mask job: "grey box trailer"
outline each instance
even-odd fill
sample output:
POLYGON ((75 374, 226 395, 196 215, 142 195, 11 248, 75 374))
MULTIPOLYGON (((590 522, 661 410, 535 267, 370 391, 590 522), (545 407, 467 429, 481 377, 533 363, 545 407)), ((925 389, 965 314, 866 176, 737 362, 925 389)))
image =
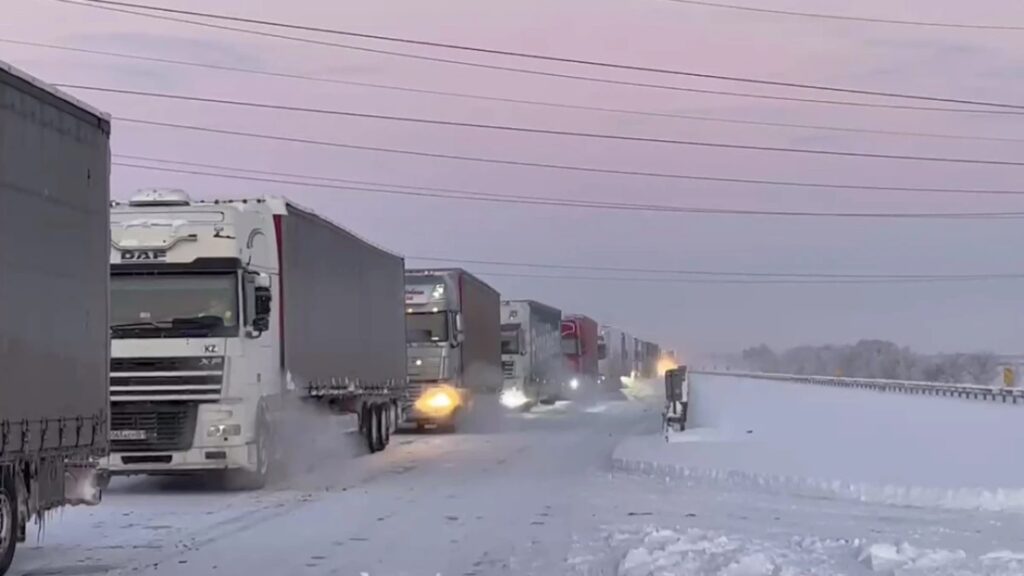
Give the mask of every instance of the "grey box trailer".
POLYGON ((463 371, 467 376, 466 386, 476 392, 496 394, 502 389, 500 341, 501 343, 500 295, 495 289, 474 275, 463 270, 459 274, 462 321, 462 328, 464 335, 462 359, 463 371))
POLYGON ((283 327, 281 346, 282 366, 289 386, 305 390, 309 396, 326 400, 344 411, 357 413, 371 450, 380 450, 386 446, 392 430, 402 418, 402 402, 407 396, 405 321, 402 305, 404 297, 404 259, 293 203, 287 201, 285 214, 275 214, 278 244, 282 302, 279 308, 283 327))
POLYGON ((283 365, 303 385, 323 386, 348 382, 364 387, 405 386, 406 376, 405 320, 402 307, 404 296, 404 258, 376 246, 289 201, 286 215, 277 215, 283 302, 282 311, 284 334, 281 348, 283 365))
POLYGON ((24 538, 26 521, 65 504, 99 502, 92 464, 106 452, 109 408, 108 271, 109 232, 110 120, 109 116, 0 61, 0 517, 0 574, 4 573, 12 561, 15 543, 24 538))

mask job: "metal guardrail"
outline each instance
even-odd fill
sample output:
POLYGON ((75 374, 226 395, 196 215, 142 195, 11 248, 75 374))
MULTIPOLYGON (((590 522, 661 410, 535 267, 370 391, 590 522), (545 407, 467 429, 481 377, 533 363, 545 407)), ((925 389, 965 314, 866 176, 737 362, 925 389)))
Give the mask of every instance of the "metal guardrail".
POLYGON ((936 396, 969 399, 1011 404, 1024 404, 1024 389, 966 384, 957 384, 858 378, 797 375, 733 371, 709 370, 691 370, 690 374, 728 376, 780 381, 825 386, 860 389, 916 395, 936 396))

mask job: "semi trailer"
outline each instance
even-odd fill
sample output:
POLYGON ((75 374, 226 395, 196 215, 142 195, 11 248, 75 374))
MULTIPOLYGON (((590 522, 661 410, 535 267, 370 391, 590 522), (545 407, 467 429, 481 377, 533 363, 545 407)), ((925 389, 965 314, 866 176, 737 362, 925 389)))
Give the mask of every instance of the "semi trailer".
POLYGON ((107 262, 110 159, 110 118, 106 114, 0 61, 0 575, 12 565, 16 545, 25 540, 27 522, 44 519, 47 512, 67 504, 98 504, 101 489, 96 470, 97 459, 106 454, 109 411, 108 386, 108 267, 107 262))
POLYGON ((496 290, 475 276, 462 269, 421 270, 407 270, 405 277, 406 340, 408 347, 408 374, 410 382, 410 392, 407 403, 407 422, 419 427, 438 426, 451 430, 456 428, 461 415, 470 408, 476 393, 497 394, 502 388, 501 359, 500 297, 496 290))
POLYGON ((603 388, 611 390, 619 389, 625 381, 633 376, 633 338, 623 331, 611 326, 601 325, 598 339, 599 381, 603 388))
POLYGON ((231 487, 261 488, 286 459, 282 439, 294 420, 305 418, 304 405, 323 405, 335 412, 356 414, 370 452, 385 448, 399 420, 406 388, 404 325, 402 310, 404 259, 362 239, 338 225, 286 199, 273 197, 248 200, 192 200, 185 191, 153 189, 140 192, 127 203, 115 203, 111 215, 111 453, 104 464, 111 474, 211 474, 223 476, 231 487))

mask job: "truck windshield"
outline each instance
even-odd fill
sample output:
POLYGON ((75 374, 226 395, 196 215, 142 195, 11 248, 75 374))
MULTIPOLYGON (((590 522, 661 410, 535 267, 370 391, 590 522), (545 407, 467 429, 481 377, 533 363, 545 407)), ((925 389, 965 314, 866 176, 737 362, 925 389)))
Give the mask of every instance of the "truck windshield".
POLYGON ((447 314, 443 312, 436 313, 415 313, 406 315, 406 327, 407 343, 448 342, 448 323, 447 314))
POLYGON ((234 273, 115 275, 111 277, 111 329, 113 338, 147 338, 233 336, 238 334, 238 308, 237 277, 234 273))
POLYGON ((501 353, 509 355, 520 354, 520 324, 503 324, 501 327, 501 353))
POLYGON ((566 355, 580 355, 579 342, 575 335, 562 336, 562 352, 566 355))

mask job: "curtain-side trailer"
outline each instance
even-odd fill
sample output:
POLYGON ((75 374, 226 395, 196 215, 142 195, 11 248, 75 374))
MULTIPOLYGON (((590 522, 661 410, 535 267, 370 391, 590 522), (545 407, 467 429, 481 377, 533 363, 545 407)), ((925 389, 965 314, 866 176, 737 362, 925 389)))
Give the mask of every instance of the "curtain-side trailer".
POLYGON ((108 422, 108 271, 107 267, 110 152, 110 117, 0 61, 0 575, 11 565, 16 543, 24 540, 26 522, 65 504, 99 503, 95 461, 106 453, 108 422))

